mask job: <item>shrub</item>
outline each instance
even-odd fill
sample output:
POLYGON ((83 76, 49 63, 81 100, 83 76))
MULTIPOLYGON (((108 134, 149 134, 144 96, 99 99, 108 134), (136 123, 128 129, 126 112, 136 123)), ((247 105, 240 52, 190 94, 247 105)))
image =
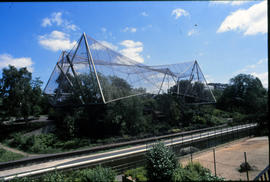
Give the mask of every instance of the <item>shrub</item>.
POLYGON ((33 113, 34 117, 39 117, 41 112, 42 112, 42 108, 41 110, 40 106, 36 105, 34 106, 33 107, 33 113))
POLYGON ((196 162, 189 162, 188 165, 185 166, 186 171, 187 170, 196 172, 201 176, 205 175, 205 173, 209 173, 211 171, 208 169, 203 167, 200 163, 196 162))
POLYGON ((188 165, 186 165, 184 169, 187 171, 188 171, 186 176, 183 177, 185 177, 184 181, 190 181, 188 180, 195 181, 224 181, 224 178, 222 178, 216 177, 212 175, 210 170, 206 168, 203 167, 200 163, 196 162, 189 162, 188 165))
POLYGON ((151 181, 170 181, 173 173, 173 171, 177 166, 177 160, 173 152, 162 143, 158 143, 153 146, 153 149, 149 150, 146 155, 147 162, 146 164, 147 176, 150 182, 151 181))
POLYGON ((3 149, 0 148, 0 162, 5 162, 15 160, 22 158, 23 158, 23 155, 14 153, 9 151, 7 151, 3 149))
MULTIPOLYGON (((9 181, 12 182, 35 182, 35 180, 32 180, 27 177, 20 178, 16 177, 11 180, 9 181)), ((1 179, 0 181, 2 182, 1 179)), ((3 182, 4 182, 4 181, 3 180, 3 182)))
POLYGON ((188 170, 181 167, 179 167, 175 169, 172 176, 172 181, 174 182, 189 181, 198 181, 199 177, 198 173, 197 173, 193 171, 188 170))
POLYGON ((47 174, 42 177, 41 181, 46 182, 61 182, 68 181, 65 179, 67 179, 63 173, 55 171, 56 172, 50 173, 47 174))
POLYGON ((104 168, 100 166, 97 167, 93 169, 89 169, 81 171, 81 181, 84 182, 110 182, 115 181, 116 173, 112 170, 108 168, 104 168))
POLYGON ((197 124, 201 124, 205 125, 207 122, 207 120, 205 119, 208 119, 197 115, 192 118, 192 123, 197 124))
POLYGON ((147 172, 145 168, 146 167, 138 167, 140 168, 132 169, 131 169, 125 172, 124 174, 126 177, 131 176, 133 180, 134 178, 136 181, 137 182, 143 182, 147 181, 147 175, 146 177, 147 173, 146 175, 147 172))
POLYGON ((237 112, 234 112, 232 116, 234 124, 235 123, 239 123, 243 122, 244 116, 244 115, 237 112))

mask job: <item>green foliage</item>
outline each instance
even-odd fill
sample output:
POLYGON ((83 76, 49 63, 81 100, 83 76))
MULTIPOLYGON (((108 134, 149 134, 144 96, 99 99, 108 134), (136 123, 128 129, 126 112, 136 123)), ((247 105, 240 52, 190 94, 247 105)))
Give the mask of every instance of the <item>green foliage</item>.
POLYGON ((104 168, 100 166, 97 167, 93 169, 82 170, 80 173, 81 177, 81 181, 84 182, 111 182, 115 181, 116 173, 112 170, 108 168, 104 168))
POLYGON ((4 150, 5 149, 0 148, 0 162, 5 162, 9 161, 16 160, 23 158, 23 155, 19 154, 4 150))
POLYGON ((42 110, 40 106, 36 105, 34 105, 33 108, 33 116, 38 117, 39 117, 40 113, 41 115, 42 110))
POLYGON ((190 181, 198 181, 199 177, 199 176, 196 172, 187 170, 181 167, 179 167, 175 169, 172 176, 172 181, 175 182, 190 181))
POLYGON ((53 146, 55 146, 57 139, 54 134, 42 134, 35 136, 36 135, 28 136, 22 136, 22 134, 21 133, 17 133, 13 135, 13 140, 11 140, 7 143, 12 147, 14 147, 27 152, 34 153, 49 153, 58 151, 58 149, 54 149, 53 146))
POLYGON ((145 168, 146 167, 141 167, 137 168, 128 170, 125 172, 124 173, 124 174, 126 177, 131 176, 133 180, 134 178, 136 181, 137 182, 143 182, 148 181, 147 176, 146 177, 147 173, 147 172, 145 168))
POLYGON ((234 112, 232 115, 233 121, 236 123, 243 123, 241 122, 246 121, 244 120, 245 116, 245 115, 238 112, 234 112))
POLYGON ((9 181, 12 182, 36 182, 36 180, 28 178, 29 177, 18 178, 20 177, 16 177, 11 180, 9 181))
MULTIPOLYGON (((166 179, 166 181, 179 182, 188 181, 224 181, 225 179, 221 177, 216 177, 212 175, 209 169, 205 168, 199 163, 197 162, 193 163, 189 162, 185 167, 183 167, 179 164, 173 171, 171 178, 172 179, 166 179)), ((131 176, 133 180, 134 179, 139 182, 145 181, 149 181, 147 178, 147 172, 145 168, 144 167, 140 167, 138 168, 129 170, 124 173, 125 177, 131 176)), ((158 179, 158 181, 165 181, 164 179, 158 179)), ((161 171, 160 175, 162 175, 163 172, 161 171)))
POLYGON ((150 182, 151 181, 168 181, 172 178, 173 171, 177 166, 177 161, 176 157, 173 152, 162 143, 157 143, 159 144, 155 144, 151 150, 147 152, 146 157, 147 161, 146 164, 147 176, 150 182))
POLYGON ((44 182, 61 182, 68 181, 66 177, 63 173, 55 171, 54 172, 46 174, 47 175, 43 175, 42 180, 44 182))
POLYGON ((18 119, 22 117, 26 122, 30 115, 38 116, 41 112, 40 103, 42 98, 42 94, 41 87, 42 83, 39 78, 32 80, 32 74, 25 68, 16 69, 14 66, 9 66, 8 68, 4 68, 2 72, 2 77, 0 80, 0 95, 2 102, 2 107, 4 111, 4 118, 16 117, 18 119))
POLYGON ((230 86, 227 87, 218 101, 217 106, 222 109, 234 112, 249 113, 255 113, 259 111, 264 112, 266 112, 267 106, 267 92, 265 88, 263 88, 261 81, 257 78, 256 78, 251 75, 239 74, 230 80, 230 86))
POLYGON ((66 172, 61 172, 55 171, 48 173, 36 178, 27 177, 21 178, 15 178, 10 181, 15 182, 64 182, 113 182, 115 181, 116 173, 112 170, 109 168, 104 168, 100 166, 97 167, 92 169, 88 169, 78 170, 66 172))
POLYGON ((224 178, 216 177, 212 175, 209 169, 203 167, 200 163, 196 162, 189 162, 184 168, 181 166, 180 166, 174 170, 172 177, 172 181, 174 182, 191 181, 224 181, 224 178))

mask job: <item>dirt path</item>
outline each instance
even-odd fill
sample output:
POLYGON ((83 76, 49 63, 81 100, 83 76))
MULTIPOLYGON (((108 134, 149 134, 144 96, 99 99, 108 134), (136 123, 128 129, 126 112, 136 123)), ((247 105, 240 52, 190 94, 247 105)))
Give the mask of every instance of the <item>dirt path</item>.
MULTIPOLYGON (((216 163, 216 167, 217 175, 223 177, 227 180, 247 180, 246 172, 241 173, 237 170, 240 168, 240 164, 244 161, 244 152, 248 153, 247 154, 247 162, 253 167, 253 171, 249 171, 249 179, 252 180, 268 165, 269 159, 269 152, 268 137, 256 137, 252 138, 246 138, 227 144, 215 148, 216 163)), ((213 149, 210 149, 203 152, 193 155, 193 161, 197 161, 201 163, 205 167, 209 168, 214 175, 214 164, 213 149)), ((184 166, 189 160, 190 162, 190 157, 186 157, 179 160, 184 166)))
POLYGON ((35 156, 37 155, 35 154, 29 154, 18 150, 13 148, 11 148, 0 143, 0 148, 2 148, 8 151, 15 153, 20 154, 26 157, 35 156))

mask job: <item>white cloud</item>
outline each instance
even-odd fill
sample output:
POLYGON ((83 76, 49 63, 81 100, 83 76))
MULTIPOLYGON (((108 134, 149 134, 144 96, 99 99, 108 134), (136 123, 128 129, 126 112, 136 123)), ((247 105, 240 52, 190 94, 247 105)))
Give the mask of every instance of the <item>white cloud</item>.
POLYGON ((190 14, 188 12, 183 9, 179 8, 178 9, 174 9, 171 14, 173 17, 174 15, 176 20, 177 19, 181 17, 182 16, 187 16, 190 14))
POLYGON ((263 1, 250 7, 250 8, 244 10, 242 9, 236 10, 238 11, 233 12, 228 16, 225 19, 222 23, 216 33, 220 33, 230 31, 237 31, 244 32, 244 35, 254 35, 260 33, 264 34, 268 32, 267 27, 267 1, 263 1))
POLYGON ((264 87, 268 88, 268 80, 267 63, 268 59, 266 58, 262 59, 260 59, 257 63, 253 64, 247 65, 242 69, 235 72, 233 75, 237 75, 241 73, 248 74, 250 74, 254 76, 259 78, 261 81, 264 87))
POLYGON ((123 46, 126 48, 121 49, 119 52, 124 55, 131 59, 140 63, 143 63, 144 61, 143 57, 139 54, 143 51, 143 43, 138 41, 136 42, 132 40, 125 40, 123 41, 119 44, 123 46))
POLYGON ((190 36, 194 35, 198 33, 199 32, 194 29, 192 29, 188 32, 188 36, 190 36))
POLYGON ((27 67, 27 70, 31 72, 33 72, 33 66, 32 68, 33 63, 30 57, 13 58, 13 56, 9 54, 0 54, 0 67, 1 69, 7 67, 9 66, 7 65, 11 65, 16 67, 17 68, 27 67))
POLYGON ((144 16, 149 16, 146 12, 142 12, 141 15, 144 16))
POLYGON ((253 69, 263 69, 265 67, 266 69, 266 65, 264 65, 264 63, 266 64, 267 62, 267 58, 263 58, 265 59, 260 59, 257 63, 249 65, 246 65, 243 69, 236 71, 235 75, 236 74, 243 73, 249 73, 253 71, 255 70, 253 69))
POLYGON ((79 29, 79 27, 67 20, 62 18, 62 12, 55 12, 53 13, 52 13, 50 17, 47 17, 42 20, 42 22, 41 26, 45 27, 49 26, 53 26, 54 25, 64 27, 66 29, 75 31, 79 29))
POLYGON ((106 50, 106 48, 108 48, 112 50, 116 51, 118 50, 118 46, 115 45, 109 42, 103 40, 101 41, 97 41, 100 43, 94 43, 90 45, 90 51, 91 49, 96 50, 106 50))
POLYGON ((129 32, 134 33, 138 30, 136 28, 132 27, 127 27, 123 29, 123 32, 129 32))
POLYGON ((235 0, 230 3, 230 4, 234 6, 237 5, 241 5, 248 2, 249 1, 241 1, 235 0))
POLYGON ((125 40, 120 43, 120 44, 126 47, 130 48, 135 47, 139 47, 143 46, 142 42, 138 41, 136 42, 132 40, 125 40))
POLYGON ((226 5, 230 5, 234 6, 241 5, 248 2, 249 1, 241 1, 235 0, 232 0, 228 1, 210 1, 209 4, 212 5, 217 5, 221 4, 226 5))
POLYGON ((265 63, 267 63, 267 58, 263 59, 262 59, 257 62, 258 65, 265 63))
POLYGON ((116 51, 118 48, 117 46, 109 42, 105 41, 100 41, 101 44, 111 49, 116 51))
POLYGON ((214 82, 214 78, 210 75, 204 75, 207 83, 213 83, 214 82))
POLYGON ((92 44, 90 47, 90 49, 99 50, 105 50, 105 46, 106 47, 115 51, 119 48, 115 45, 109 42, 105 41, 99 41, 100 44, 96 43, 92 44))
POLYGON ((254 72, 250 74, 252 75, 259 78, 265 88, 268 88, 268 72, 260 73, 259 73, 254 72))
POLYGON ((76 43, 76 41, 71 42, 71 41, 69 38, 69 34, 67 34, 63 32, 58 31, 54 30, 56 31, 53 31, 49 34, 44 34, 46 35, 39 36, 38 40, 40 45, 49 50, 55 51, 62 50, 67 50, 72 48, 76 43))
POLYGON ((42 25, 43 27, 52 26, 51 20, 48 18, 44 18, 42 22, 42 25))
POLYGON ((106 32, 108 30, 106 28, 102 27, 101 30, 102 32, 106 32))
POLYGON ((75 31, 79 28, 74 24, 67 24, 65 28, 75 31))
POLYGON ((142 27, 141 30, 144 31, 153 27, 150 23, 149 25, 142 27))

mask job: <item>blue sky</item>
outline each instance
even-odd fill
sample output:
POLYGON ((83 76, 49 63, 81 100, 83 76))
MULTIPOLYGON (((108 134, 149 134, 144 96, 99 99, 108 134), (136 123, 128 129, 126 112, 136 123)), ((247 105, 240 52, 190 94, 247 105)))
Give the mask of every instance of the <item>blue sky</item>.
POLYGON ((83 32, 107 46, 139 62, 149 65, 171 64, 181 62, 197 60, 208 82, 228 83, 229 79, 240 73, 251 74, 261 79, 264 86, 268 87, 268 71, 267 66, 268 62, 267 39, 268 32, 267 27, 267 1, 228 1, 210 2, 206 1, 200 2, 196 1, 192 2, 185 1, 173 2, 151 2, 56 2, 52 3, 46 2, 36 3, 32 2, 24 3, 0 3, 0 21, 1 25, 0 42, 0 70, 10 64, 19 68, 25 66, 32 72, 34 77, 40 77, 45 85, 60 55, 61 51, 70 49, 80 37, 83 32))

